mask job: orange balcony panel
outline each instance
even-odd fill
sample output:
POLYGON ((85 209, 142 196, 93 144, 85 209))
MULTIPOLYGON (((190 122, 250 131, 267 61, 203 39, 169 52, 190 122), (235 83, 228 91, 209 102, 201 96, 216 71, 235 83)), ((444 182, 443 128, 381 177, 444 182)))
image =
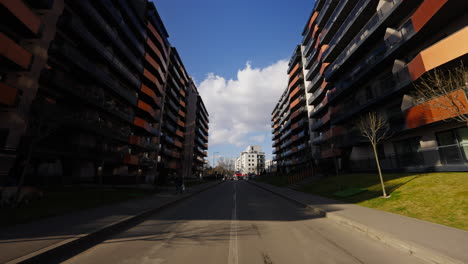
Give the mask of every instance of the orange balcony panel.
POLYGON ((139 158, 137 156, 128 154, 126 155, 125 155, 123 159, 123 163, 129 165, 138 165, 139 163, 139 158))
POLYGON ((167 63, 163 57, 162 53, 161 52, 158 47, 154 44, 150 38, 148 38, 147 41, 147 43, 151 50, 153 51, 163 64, 164 69, 167 70, 167 63))
POLYGON ((146 61, 156 70, 163 80, 165 79, 165 76, 161 70, 161 68, 159 64, 149 55, 151 54, 146 53, 145 58, 146 61))
POLYGON ((162 86, 159 81, 152 73, 145 69, 144 68, 143 75, 155 85, 158 90, 159 90, 160 94, 163 94, 162 86))
POLYGON ((292 109, 299 104, 300 98, 298 98, 294 100, 290 105, 290 109, 292 109))
POLYGON ((290 77, 294 75, 299 68, 300 64, 299 65, 299 60, 291 71, 289 75, 290 77))
POLYGON ((181 142, 177 140, 175 142, 174 140, 174 145, 177 147, 182 148, 183 146, 181 142))
POLYGON ((326 44, 324 44, 320 49, 318 56, 318 59, 316 59, 320 62, 322 58, 323 53, 327 50, 329 46, 326 44))
POLYGON ((182 110, 179 110, 178 114, 183 117, 187 116, 186 115, 182 110))
POLYGON ((186 94, 184 90, 182 89, 180 89, 180 92, 181 96, 185 98, 186 94))
POLYGON ((290 94, 289 97, 291 99, 293 97, 300 91, 299 86, 296 86, 290 94))
POLYGON ((313 24, 318 16, 318 12, 316 10, 311 17, 308 24, 308 28, 311 29, 313 24))
POLYGON ((462 56, 468 53, 468 45, 465 44, 468 43, 468 27, 464 27, 464 28, 438 42, 423 51, 412 60, 408 65, 408 69, 412 80, 416 80, 424 73, 453 60, 462 56))
POLYGON ((181 106, 185 108, 186 107, 186 103, 184 101, 180 100, 179 103, 181 106))
POLYGON ((202 145, 206 148, 208 148, 208 144, 206 144, 202 145))
POLYGON ((183 86, 186 86, 186 81, 185 83, 184 77, 183 79, 181 76, 180 81, 183 86))
POLYGON ((180 137, 184 137, 184 133, 182 131, 178 130, 176 130, 176 135, 180 137))
POLYGON ((414 13, 411 19, 413 24, 414 29, 417 33, 438 11, 439 11, 443 5, 447 3, 449 1, 447 0, 425 0, 418 8, 414 13))
POLYGON ((18 18, 21 22, 29 31, 35 35, 37 35, 39 31, 41 23, 40 18, 27 6, 20 0, 0 0, 0 5, 2 5, 11 12, 14 16, 18 18))
POLYGON ((313 28, 312 38, 315 38, 315 34, 317 33, 319 29, 318 25, 315 25, 314 30, 313 28))
POLYGON ((151 116, 155 118, 156 117, 156 113, 152 107, 146 103, 140 100, 138 102, 138 107, 143 110, 150 114, 151 116))
POLYGON ((458 116, 460 114, 468 114, 468 103, 466 95, 463 90, 458 90, 444 96, 430 100, 422 104, 413 107, 407 110, 405 114, 406 118, 406 126, 411 129, 435 122, 444 120, 458 116), (457 106, 459 110, 456 110, 453 106, 454 103, 457 106))
POLYGON ((151 132, 151 127, 150 127, 148 122, 143 119, 139 117, 135 117, 134 120, 134 125, 142 128, 150 132, 151 132))
POLYGON ((180 127, 185 127, 185 123, 181 120, 178 120, 177 123, 177 125, 182 126, 180 127))
POLYGON ((0 56, 2 56, 19 66, 23 69, 28 69, 31 63, 32 58, 32 54, 27 51, 12 40, 7 37, 7 36, 0 32, 0 56))
POLYGON ((142 84, 141 87, 141 91, 146 94, 153 99, 154 103, 155 102, 159 107, 161 103, 161 98, 156 96, 156 95, 153 90, 152 90, 148 87, 146 85, 142 84))
POLYGON ((299 127, 299 124, 297 123, 293 123, 295 124, 291 125, 291 129, 293 130, 299 127))
POLYGON ((320 69, 320 74, 323 75, 323 73, 330 63, 322 63, 322 65, 320 69))
POLYGON ((293 87, 298 81, 299 80, 299 76, 297 76, 292 80, 290 80, 289 88, 293 87))
POLYGON ((147 26, 150 32, 158 41, 163 49, 164 54, 165 52, 166 57, 168 56, 167 49, 166 45, 165 47, 165 42, 163 40, 161 36, 157 31, 152 25, 149 21, 147 24, 147 26))
POLYGON ((321 88, 322 90, 325 89, 328 84, 328 81, 327 83, 325 79, 324 79, 321 85, 321 88))
POLYGON ((18 93, 18 91, 17 89, 7 85, 4 83, 0 83, 0 104, 5 104, 3 105, 11 106, 15 104, 18 93))

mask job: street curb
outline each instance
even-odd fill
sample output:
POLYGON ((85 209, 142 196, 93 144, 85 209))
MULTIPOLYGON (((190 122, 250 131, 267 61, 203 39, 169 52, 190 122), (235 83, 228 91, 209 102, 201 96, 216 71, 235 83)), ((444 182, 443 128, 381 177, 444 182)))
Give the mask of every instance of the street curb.
POLYGON ((411 255, 430 263, 443 264, 463 264, 464 262, 450 257, 437 251, 426 248, 418 244, 398 238, 393 235, 371 228, 354 220, 341 216, 336 213, 327 211, 318 207, 309 205, 300 201, 269 189, 256 183, 249 181, 249 183, 294 203, 299 206, 313 210, 315 214, 320 214, 320 216, 325 217, 341 225, 363 234, 372 239, 380 242, 390 247, 400 250, 405 251, 411 255))
POLYGON ((7 262, 4 264, 23 263, 59 263, 101 242, 106 238, 114 234, 125 230, 141 222, 151 215, 177 204, 207 190, 215 187, 224 182, 220 181, 192 193, 186 195, 155 208, 149 209, 140 213, 109 224, 90 233, 77 235, 76 237, 64 240, 21 257, 7 262))

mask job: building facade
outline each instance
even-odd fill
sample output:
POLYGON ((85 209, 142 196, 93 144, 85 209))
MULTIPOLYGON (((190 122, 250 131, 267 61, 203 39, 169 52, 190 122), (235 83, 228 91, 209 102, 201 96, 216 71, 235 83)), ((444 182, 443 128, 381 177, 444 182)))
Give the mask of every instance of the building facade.
POLYGON ((239 173, 246 174, 258 174, 262 173, 265 169, 265 153, 262 151, 261 146, 248 146, 245 151, 241 152, 240 156, 236 159, 235 164, 235 168, 239 173))
POLYGON ((289 62, 288 73, 289 74, 288 85, 276 105, 272 113, 273 152, 274 156, 273 160, 276 162, 278 170, 285 172, 289 172, 303 169, 307 167, 311 160, 311 148, 309 132, 309 120, 307 116, 307 104, 305 88, 303 60, 301 54, 301 47, 297 46, 289 62))
POLYGON ((145 0, 127 1, 120 0, 76 1, 18 1, 0 2, 0 8, 4 17, 0 34, 2 67, 0 73, 0 177, 2 184, 14 184, 24 180, 28 184, 67 183, 111 183, 131 184, 164 182, 171 174, 181 174, 186 162, 183 158, 186 128, 187 104, 187 90, 192 85, 176 49, 168 41, 169 36, 153 3, 145 0))
MULTIPOLYGON (((468 6, 467 1, 427 0, 408 1, 400 0, 364 0, 358 1, 318 0, 303 32, 303 39, 300 46, 304 70, 312 156, 321 169, 337 166, 344 171, 375 170, 372 150, 361 135, 355 121, 366 112, 378 112, 386 118, 391 136, 377 147, 383 170, 408 171, 468 171, 468 129, 465 124, 451 120, 454 115, 444 114, 433 106, 430 101, 422 101, 415 97, 414 87, 428 76, 429 72, 435 69, 447 71, 456 67, 467 60, 468 46, 464 44, 468 41, 467 15, 465 11, 468 6)), ((461 105, 467 105, 466 88, 458 91, 461 105)))

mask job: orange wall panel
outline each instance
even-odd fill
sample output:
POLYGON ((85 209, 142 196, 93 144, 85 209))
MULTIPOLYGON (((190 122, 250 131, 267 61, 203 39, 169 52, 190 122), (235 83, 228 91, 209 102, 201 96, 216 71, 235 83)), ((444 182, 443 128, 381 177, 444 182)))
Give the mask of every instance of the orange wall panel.
POLYGON ((164 69, 167 70, 167 63, 163 57, 160 50, 159 49, 152 41, 149 37, 147 40, 147 44, 160 60, 163 64, 164 69))
POLYGON ((318 16, 318 12, 316 10, 311 17, 308 24, 308 28, 311 29, 313 24, 318 16))
POLYGON ((166 57, 168 56, 167 49, 163 40, 161 36, 152 25, 149 21, 147 24, 147 26, 151 33, 160 43, 163 48, 163 52, 164 52, 166 57))
POLYGON ((435 122, 444 120, 455 117, 461 112, 468 115, 468 103, 466 95, 463 90, 458 90, 451 93, 446 96, 444 96, 430 100, 422 104, 413 107, 407 110, 405 114, 406 118, 406 126, 411 129, 417 127, 435 122), (460 111, 455 110, 452 105, 454 103, 459 107, 460 111))
POLYGON ((451 61, 468 53, 468 27, 466 27, 460 30, 429 47, 416 56, 412 61, 408 63, 408 69, 412 80, 417 80, 422 74, 450 61, 451 61))
POLYGON ((0 5, 3 5, 7 9, 21 21, 30 31, 36 35, 38 34, 41 23, 40 19, 29 7, 25 5, 23 1, 19 0, 0 0, 0 5))
POLYGON ((2 56, 15 63, 24 69, 28 69, 30 65, 32 59, 32 55, 26 50, 22 47, 17 44, 12 40, 2 33, 0 31, 0 56, 2 56))
POLYGON ((414 30, 417 32, 435 15, 444 4, 448 2, 448 0, 425 0, 418 8, 414 13, 411 19, 413 24, 414 30))
POLYGON ((0 82, 0 104, 2 104, 10 106, 14 104, 15 104, 16 98, 17 98, 18 90, 17 89, 0 82))

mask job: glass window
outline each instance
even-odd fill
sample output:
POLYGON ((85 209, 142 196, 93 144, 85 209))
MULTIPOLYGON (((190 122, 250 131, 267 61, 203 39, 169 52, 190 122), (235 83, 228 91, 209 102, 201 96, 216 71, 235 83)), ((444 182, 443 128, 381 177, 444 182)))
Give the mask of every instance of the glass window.
POLYGON ((447 131, 436 133, 436 136, 439 147, 438 150, 440 158, 442 164, 457 164, 462 162, 462 158, 456 135, 454 130, 447 131))
POLYGON ((463 127, 465 128, 461 128, 457 129, 457 133, 460 147, 463 154, 465 160, 468 160, 468 127, 463 127))
POLYGON ((420 152, 420 141, 418 137, 412 138, 400 141, 394 143, 395 150, 400 166, 413 166, 422 164, 424 162, 423 157, 420 152))

